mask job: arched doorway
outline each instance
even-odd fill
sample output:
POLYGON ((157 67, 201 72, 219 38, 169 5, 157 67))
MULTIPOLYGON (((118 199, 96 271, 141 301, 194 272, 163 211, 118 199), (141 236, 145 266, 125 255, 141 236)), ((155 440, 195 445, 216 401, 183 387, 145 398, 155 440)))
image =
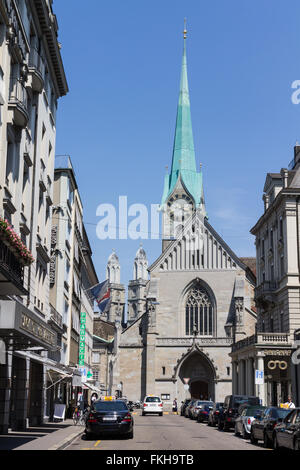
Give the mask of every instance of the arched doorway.
POLYGON ((189 389, 192 398, 204 400, 208 400, 209 396, 208 395, 208 383, 203 381, 198 380, 191 382, 189 389))
POLYGON ((178 391, 181 387, 183 398, 192 398, 215 401, 215 371, 212 364, 205 354, 201 352, 196 348, 189 354, 188 354, 179 367, 178 378, 180 382, 178 391))

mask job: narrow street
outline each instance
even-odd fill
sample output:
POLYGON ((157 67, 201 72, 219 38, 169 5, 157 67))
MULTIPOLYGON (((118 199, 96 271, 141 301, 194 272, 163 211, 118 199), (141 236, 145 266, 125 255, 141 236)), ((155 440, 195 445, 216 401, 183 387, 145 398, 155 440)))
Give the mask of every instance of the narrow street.
POLYGON ((80 436, 69 446, 64 450, 103 450, 107 451, 112 450, 206 450, 264 450, 262 445, 254 446, 247 440, 234 436, 233 432, 224 432, 220 431, 216 428, 209 427, 206 423, 201 424, 178 415, 166 414, 162 417, 154 415, 142 417, 139 410, 134 416, 134 439, 126 439, 118 437, 100 437, 93 440, 86 440, 84 435, 80 436))

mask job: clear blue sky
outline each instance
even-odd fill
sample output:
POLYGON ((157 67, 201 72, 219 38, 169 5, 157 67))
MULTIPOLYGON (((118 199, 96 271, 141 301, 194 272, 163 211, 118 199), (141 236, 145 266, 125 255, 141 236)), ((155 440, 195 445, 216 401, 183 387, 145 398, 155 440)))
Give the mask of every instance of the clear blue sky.
MULTIPOLYGON (((181 69, 183 19, 187 16, 188 30, 187 54, 192 116, 197 163, 203 162, 205 199, 210 222, 238 256, 255 256, 254 241, 249 231, 263 211, 262 193, 266 172, 277 172, 288 165, 293 156, 293 146, 300 137, 300 106, 292 103, 292 82, 300 78, 300 1, 256 0, 150 0, 109 0, 54 0, 54 8, 59 24, 59 39, 70 91, 59 103, 56 154, 70 154, 74 166, 84 207, 84 219, 93 250, 94 262, 100 280, 104 279, 107 259, 113 247, 117 251, 121 264, 121 281, 126 284, 132 277, 132 268, 139 241, 109 240, 100 242, 96 236, 96 207, 102 203, 117 204, 119 195, 128 195, 128 203, 142 203, 148 206, 160 202, 166 165, 171 166, 172 152, 181 69)), ((161 241, 144 240, 143 244, 151 264, 161 252, 161 241)))

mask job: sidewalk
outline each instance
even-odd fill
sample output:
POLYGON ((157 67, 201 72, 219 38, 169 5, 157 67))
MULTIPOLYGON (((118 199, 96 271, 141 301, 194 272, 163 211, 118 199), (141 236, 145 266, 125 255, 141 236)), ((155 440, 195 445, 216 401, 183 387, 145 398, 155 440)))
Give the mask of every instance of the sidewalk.
POLYGON ((71 419, 64 420, 66 421, 55 423, 46 423, 40 426, 32 427, 28 428, 26 431, 20 432, 11 431, 5 435, 0 435, 0 451, 5 450, 27 450, 31 451, 38 450, 62 450, 78 436, 84 432, 84 426, 74 426, 71 419))

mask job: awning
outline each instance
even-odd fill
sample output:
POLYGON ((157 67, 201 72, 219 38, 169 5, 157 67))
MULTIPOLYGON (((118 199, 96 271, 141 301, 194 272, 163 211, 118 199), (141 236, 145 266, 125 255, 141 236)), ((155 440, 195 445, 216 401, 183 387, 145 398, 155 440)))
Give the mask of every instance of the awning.
POLYGON ((94 392, 102 393, 101 392, 101 390, 93 385, 86 382, 82 384, 82 388, 85 389, 89 389, 93 391, 94 392))

